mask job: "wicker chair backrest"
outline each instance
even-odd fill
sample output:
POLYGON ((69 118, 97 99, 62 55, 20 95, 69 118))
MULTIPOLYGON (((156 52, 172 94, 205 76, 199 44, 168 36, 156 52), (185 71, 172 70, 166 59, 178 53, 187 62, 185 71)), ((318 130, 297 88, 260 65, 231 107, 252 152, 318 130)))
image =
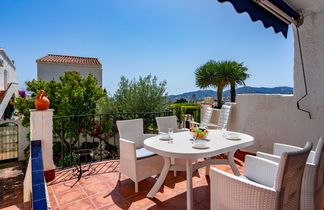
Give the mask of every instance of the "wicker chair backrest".
POLYGON ((278 170, 276 179, 275 188, 279 192, 279 196, 278 209, 293 210, 300 208, 300 201, 301 187, 304 170, 308 156, 312 148, 312 142, 307 142, 305 146, 302 150, 290 152, 284 152, 281 157, 278 170))

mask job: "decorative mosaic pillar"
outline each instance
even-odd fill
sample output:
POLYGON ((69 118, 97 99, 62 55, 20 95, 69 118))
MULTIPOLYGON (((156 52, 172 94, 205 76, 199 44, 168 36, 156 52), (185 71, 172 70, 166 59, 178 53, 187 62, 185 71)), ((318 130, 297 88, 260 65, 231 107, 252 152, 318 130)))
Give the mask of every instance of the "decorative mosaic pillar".
POLYGON ((42 142, 43 160, 44 174, 46 181, 50 181, 54 179, 55 177, 55 167, 53 159, 53 109, 38 111, 35 109, 31 110, 30 111, 30 136, 31 140, 41 140, 42 142))

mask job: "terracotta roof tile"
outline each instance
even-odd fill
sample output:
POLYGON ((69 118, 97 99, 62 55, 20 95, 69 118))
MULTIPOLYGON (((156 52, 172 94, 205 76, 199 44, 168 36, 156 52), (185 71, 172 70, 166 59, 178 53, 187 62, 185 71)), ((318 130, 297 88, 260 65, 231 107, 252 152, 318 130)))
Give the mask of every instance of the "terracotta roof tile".
POLYGON ((5 89, 4 91, 0 91, 0 103, 1 103, 6 94, 6 93, 5 89))
POLYGON ((48 54, 47 56, 37 59, 36 62, 45 62, 58 63, 77 64, 90 65, 94 65, 101 66, 101 64, 98 59, 99 58, 84 57, 72 56, 60 55, 48 54))

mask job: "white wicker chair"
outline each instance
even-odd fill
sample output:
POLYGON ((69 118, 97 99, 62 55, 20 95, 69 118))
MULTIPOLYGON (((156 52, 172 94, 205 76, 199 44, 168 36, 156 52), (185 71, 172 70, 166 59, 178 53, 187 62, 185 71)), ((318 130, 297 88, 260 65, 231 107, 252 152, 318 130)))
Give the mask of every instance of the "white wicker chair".
POLYGON ((227 127, 227 125, 231 109, 231 107, 230 105, 226 105, 224 104, 221 109, 220 112, 218 123, 219 124, 216 124, 210 123, 213 112, 213 108, 207 108, 205 111, 203 118, 200 123, 195 122, 191 121, 191 125, 193 125, 201 127, 209 128, 226 129, 227 127))
MULTIPOLYGON (((319 141, 315 150, 310 152, 304 172, 304 176, 303 177, 301 195, 300 206, 302 210, 320 210, 322 207, 324 210, 324 140, 322 136, 319 141)), ((288 145, 275 143, 273 151, 273 155, 261 152, 257 152, 257 156, 263 158, 277 162, 281 161, 280 160, 280 156, 283 152, 296 151, 300 150, 303 148, 288 145)))
POLYGON ((156 117, 157 127, 158 125, 158 131, 161 132, 166 133, 168 132, 168 128, 172 128, 174 132, 179 132, 186 131, 186 129, 179 129, 177 123, 177 117, 175 116, 168 116, 164 117, 156 117))
POLYGON ((148 138, 156 135, 153 134, 143 134, 143 119, 137 119, 133 120, 116 121, 119 133, 120 155, 120 164, 119 169, 120 173, 125 175, 135 182, 135 192, 138 192, 138 182, 139 182, 151 176, 159 174, 162 170, 163 164, 163 158, 143 148, 143 141, 148 138))
MULTIPOLYGON (((203 118, 202 118, 200 123, 194 121, 190 121, 190 127, 196 126, 197 127, 209 127, 207 126, 211 123, 210 122, 213 112, 213 108, 210 107, 205 110, 203 118)), ((213 125, 214 127, 214 124, 213 125)))
POLYGON ((218 124, 215 126, 222 129, 227 129, 227 126, 230 113, 231 109, 231 106, 229 105, 223 105, 220 111, 220 115, 219 117, 218 124))
POLYGON ((235 176, 214 168, 211 169, 211 210, 284 210, 294 210, 299 209, 300 201, 300 195, 303 173, 309 153, 312 147, 312 143, 307 142, 304 149, 297 151, 283 153, 279 163, 258 157, 246 155, 244 170, 245 175, 240 177, 235 176))

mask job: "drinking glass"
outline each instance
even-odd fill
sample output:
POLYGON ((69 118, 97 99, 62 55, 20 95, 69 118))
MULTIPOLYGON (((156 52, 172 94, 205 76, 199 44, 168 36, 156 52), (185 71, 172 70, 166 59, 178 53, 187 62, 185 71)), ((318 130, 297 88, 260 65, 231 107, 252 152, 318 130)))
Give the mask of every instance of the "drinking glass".
POLYGON ((172 140, 173 132, 173 128, 168 128, 169 140, 169 141, 172 140))
POLYGON ((228 130, 224 127, 221 128, 222 132, 222 136, 225 137, 226 135, 226 131, 228 130))
POLYGON ((194 138, 193 131, 189 131, 190 135, 191 136, 190 141, 194 141, 194 138))

